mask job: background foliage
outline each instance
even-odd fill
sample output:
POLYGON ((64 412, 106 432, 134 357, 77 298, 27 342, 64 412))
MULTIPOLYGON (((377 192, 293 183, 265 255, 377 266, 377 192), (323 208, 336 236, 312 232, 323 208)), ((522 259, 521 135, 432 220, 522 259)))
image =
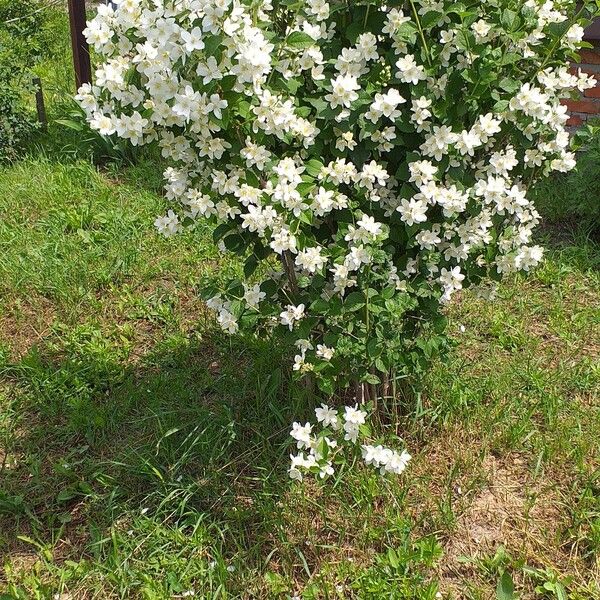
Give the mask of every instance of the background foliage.
POLYGON ((34 92, 32 81, 32 68, 43 54, 48 41, 49 32, 45 27, 45 13, 37 2, 29 0, 0 0, 0 161, 12 160, 16 158, 37 126, 35 116, 27 100, 34 92))
POLYGON ((558 224, 565 224, 576 222, 593 235, 598 236, 600 232, 600 124, 591 125, 592 135, 584 135, 582 149, 578 157, 578 169, 572 173, 559 175, 547 181, 541 182, 535 189, 535 202, 539 209, 548 221, 558 224))

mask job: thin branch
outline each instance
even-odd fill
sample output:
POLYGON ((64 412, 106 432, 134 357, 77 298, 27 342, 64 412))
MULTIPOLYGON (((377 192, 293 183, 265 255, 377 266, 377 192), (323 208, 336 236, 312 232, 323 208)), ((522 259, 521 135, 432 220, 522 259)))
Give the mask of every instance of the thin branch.
POLYGON ((299 290, 293 260, 289 251, 287 250, 282 252, 281 258, 285 273, 287 277, 290 284, 291 291, 294 296, 298 296, 299 290))
POLYGON ((62 4, 62 0, 55 0, 44 6, 43 6, 26 15, 24 15, 7 20, 3 23, 6 25, 22 20, 27 19, 42 11, 49 9, 62 4))

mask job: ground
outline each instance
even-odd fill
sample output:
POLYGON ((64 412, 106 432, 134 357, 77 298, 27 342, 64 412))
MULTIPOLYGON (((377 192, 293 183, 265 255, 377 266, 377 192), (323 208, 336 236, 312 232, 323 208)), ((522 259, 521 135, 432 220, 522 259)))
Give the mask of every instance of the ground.
POLYGON ((228 338, 216 329, 198 296, 203 279, 238 269, 214 250, 208 229, 167 241, 157 236, 150 224, 163 205, 153 162, 100 172, 87 162, 58 163, 38 155, 0 171, 1 402, 0 407, 0 560, 4 567, 0 588, 17 598, 170 598, 192 591, 204 598, 433 598, 438 590, 447 598, 495 598, 503 572, 508 573, 520 598, 562 597, 546 587, 563 586, 571 598, 594 599, 600 595, 599 407, 600 291, 600 250, 594 241, 568 229, 547 228, 541 235, 549 250, 546 264, 531 277, 506 280, 496 301, 484 302, 465 292, 448 311, 455 348, 429 375, 417 406, 405 407, 394 433, 403 437, 415 459, 402 477, 387 480, 360 466, 339 474, 333 482, 296 484, 287 479, 287 431, 293 419, 309 418, 316 399, 290 380, 289 361, 276 346, 249 338, 228 338))
MULTIPOLYGON (((182 598, 301 599, 522 599, 595 600, 600 598, 600 245, 581 223, 546 223, 538 238, 549 250, 544 265, 529 277, 509 277, 492 303, 463 293, 448 310, 454 349, 434 365, 417 400, 401 405, 397 424, 380 427, 390 446, 401 436, 414 458, 403 476, 385 478, 357 464, 326 482, 293 483, 287 476, 290 422, 309 418, 318 399, 291 378, 289 355, 274 343, 219 332, 198 293, 207 279, 225 276, 241 268, 215 250, 208 227, 167 241, 156 235, 151 222, 167 206, 160 194, 160 166, 152 155, 123 155, 88 138, 88 134, 54 122, 24 160, 0 170, 0 599, 182 598)), ((57 15, 58 39, 67 43, 38 68, 46 89, 50 118, 66 121, 72 87, 65 18, 57 15)), ((570 193, 569 181, 556 180, 541 195, 554 195, 554 211, 570 193)), ((582 184, 576 194, 591 194, 582 184)))

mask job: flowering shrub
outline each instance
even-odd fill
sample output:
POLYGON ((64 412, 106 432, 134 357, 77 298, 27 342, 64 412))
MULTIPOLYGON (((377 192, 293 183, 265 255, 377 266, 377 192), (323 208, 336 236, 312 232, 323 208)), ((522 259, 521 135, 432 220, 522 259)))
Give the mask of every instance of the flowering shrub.
MULTIPOLYGON (((304 472, 316 474, 323 478, 334 474, 334 462, 344 462, 344 456, 341 451, 345 442, 356 444, 360 435, 369 435, 369 428, 366 422, 367 412, 356 406, 345 406, 343 412, 323 404, 314 411, 321 430, 318 434, 313 430, 314 426, 308 422, 303 426, 299 423, 294 423, 290 434, 299 450, 307 450, 307 456, 302 452, 290 456, 291 464, 288 473, 292 479, 302 480, 304 472)), ((412 456, 405 450, 399 452, 379 445, 361 444, 362 458, 365 463, 378 469, 382 475, 390 473, 401 474, 405 469, 412 456)))
POLYGON ((596 4, 561 0, 418 0, 385 2, 373 0, 119 0, 115 10, 102 5, 84 33, 102 58, 93 86, 83 85, 77 97, 95 130, 129 140, 133 145, 157 143, 171 166, 165 171, 166 197, 173 205, 155 226, 169 237, 201 219, 215 223, 214 238, 222 248, 244 256, 244 280, 232 281, 208 301, 223 329, 234 334, 241 326, 287 334, 298 347, 293 368, 300 373, 313 372, 325 392, 355 379, 372 384, 414 371, 443 345, 441 306, 466 286, 476 286, 487 296, 493 293, 493 281, 510 272, 531 270, 542 259, 542 249, 530 241, 540 217, 526 196, 532 183, 553 171, 568 171, 576 165, 564 126, 568 116, 560 98, 595 85, 585 73, 572 74, 565 65, 582 43, 583 26, 596 4))

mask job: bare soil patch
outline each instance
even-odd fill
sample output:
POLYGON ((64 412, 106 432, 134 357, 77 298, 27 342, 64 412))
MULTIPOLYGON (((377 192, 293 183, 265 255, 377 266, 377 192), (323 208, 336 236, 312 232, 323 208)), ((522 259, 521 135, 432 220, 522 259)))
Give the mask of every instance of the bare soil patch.
POLYGON ((34 346, 42 340, 52 327, 56 316, 55 309, 51 301, 41 296, 33 295, 26 299, 18 299, 4 304, 0 316, 0 340, 8 346, 11 360, 17 361, 26 354, 34 346))
MULTIPOLYGON (((467 508, 458 516, 455 529, 444 544, 444 555, 439 566, 440 591, 452 598, 463 598, 468 582, 478 584, 490 599, 495 598, 496 577, 486 576, 480 561, 490 558, 503 546, 509 556, 523 558, 527 565, 540 568, 549 567, 561 574, 570 574, 579 577, 582 571, 578 559, 563 552, 560 546, 560 530, 565 521, 560 509, 559 495, 550 482, 534 481, 521 459, 516 454, 502 459, 489 455, 484 458, 481 466, 486 477, 486 483, 474 497, 467 508)), ((530 582, 524 581, 522 575, 517 573, 514 578, 523 599, 536 597, 530 582)))

